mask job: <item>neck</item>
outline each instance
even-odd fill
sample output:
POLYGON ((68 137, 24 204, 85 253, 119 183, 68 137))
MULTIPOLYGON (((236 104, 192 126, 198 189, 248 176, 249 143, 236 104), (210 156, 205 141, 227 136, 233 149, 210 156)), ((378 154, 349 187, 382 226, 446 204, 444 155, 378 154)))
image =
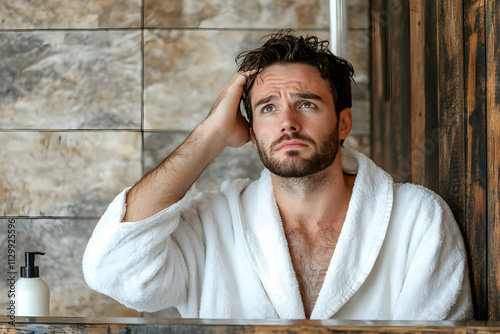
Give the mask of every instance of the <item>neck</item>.
POLYGON ((285 178, 277 176, 273 176, 273 186, 282 194, 287 196, 299 198, 304 198, 312 194, 320 192, 334 182, 335 176, 329 174, 324 170, 315 174, 304 177, 290 178, 285 178))
POLYGON ((277 203, 284 226, 294 228, 301 228, 313 231, 321 228, 321 224, 343 223, 351 195, 354 178, 343 174, 340 159, 336 159, 333 164, 326 169, 313 175, 301 178, 282 178, 272 174, 273 186, 277 203))

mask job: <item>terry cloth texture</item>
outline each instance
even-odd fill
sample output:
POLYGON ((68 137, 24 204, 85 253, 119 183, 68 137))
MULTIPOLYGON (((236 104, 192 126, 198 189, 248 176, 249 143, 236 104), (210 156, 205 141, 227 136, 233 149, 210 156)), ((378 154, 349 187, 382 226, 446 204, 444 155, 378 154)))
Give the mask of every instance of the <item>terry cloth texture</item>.
MULTIPOLYGON (((83 272, 89 286, 133 309, 152 312, 175 306, 184 318, 222 318, 255 319, 271 318, 304 319, 305 315, 298 284, 273 191, 270 172, 265 169, 258 181, 237 180, 224 183, 220 191, 201 194, 194 197, 186 196, 176 204, 143 221, 131 223, 121 223, 125 212, 126 189, 115 198, 95 228, 83 258, 83 272)), ((357 175, 346 218, 311 317, 317 319, 418 320, 470 319, 472 315, 471 298, 463 240, 449 207, 438 195, 420 186, 394 183, 391 177, 360 152, 342 148, 343 170, 357 175)))

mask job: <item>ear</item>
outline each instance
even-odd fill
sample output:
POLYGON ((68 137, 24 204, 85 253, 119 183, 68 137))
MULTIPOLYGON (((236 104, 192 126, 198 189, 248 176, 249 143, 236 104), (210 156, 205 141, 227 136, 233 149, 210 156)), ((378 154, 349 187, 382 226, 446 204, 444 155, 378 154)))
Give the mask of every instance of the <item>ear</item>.
POLYGON ((339 139, 341 140, 345 140, 352 128, 353 124, 353 119, 352 112, 350 108, 345 108, 340 112, 339 117, 339 139))
POLYGON ((250 127, 249 130, 250 135, 252 143, 255 149, 257 149, 256 141, 255 136, 253 129, 253 127, 250 127))

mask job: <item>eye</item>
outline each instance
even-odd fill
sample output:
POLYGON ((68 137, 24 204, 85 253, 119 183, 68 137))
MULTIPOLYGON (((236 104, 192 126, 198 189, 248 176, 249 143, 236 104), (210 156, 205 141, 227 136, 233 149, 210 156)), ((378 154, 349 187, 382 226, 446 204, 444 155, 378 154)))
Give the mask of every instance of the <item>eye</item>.
POLYGON ((266 106, 262 108, 261 112, 264 113, 272 112, 273 111, 277 109, 272 105, 266 105, 266 106))
POLYGON ((309 101, 304 101, 300 106, 299 108, 315 108, 316 106, 315 104, 309 101))

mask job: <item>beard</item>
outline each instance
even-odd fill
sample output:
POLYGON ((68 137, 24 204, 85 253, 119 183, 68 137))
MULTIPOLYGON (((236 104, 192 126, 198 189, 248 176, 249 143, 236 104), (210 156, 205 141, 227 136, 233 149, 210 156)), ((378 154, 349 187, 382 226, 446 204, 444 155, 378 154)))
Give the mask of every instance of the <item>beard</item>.
POLYGON ((285 178, 300 178, 315 174, 325 169, 332 164, 336 157, 339 149, 338 130, 337 126, 316 143, 311 139, 305 136, 294 133, 284 135, 270 146, 267 150, 263 147, 255 137, 257 149, 264 166, 276 175, 285 178), (301 140, 312 146, 315 150, 313 154, 310 158, 304 159, 299 157, 301 151, 297 150, 290 150, 286 152, 287 156, 292 158, 282 161, 278 160, 271 152, 276 147, 285 140, 291 140, 293 139, 301 140))

